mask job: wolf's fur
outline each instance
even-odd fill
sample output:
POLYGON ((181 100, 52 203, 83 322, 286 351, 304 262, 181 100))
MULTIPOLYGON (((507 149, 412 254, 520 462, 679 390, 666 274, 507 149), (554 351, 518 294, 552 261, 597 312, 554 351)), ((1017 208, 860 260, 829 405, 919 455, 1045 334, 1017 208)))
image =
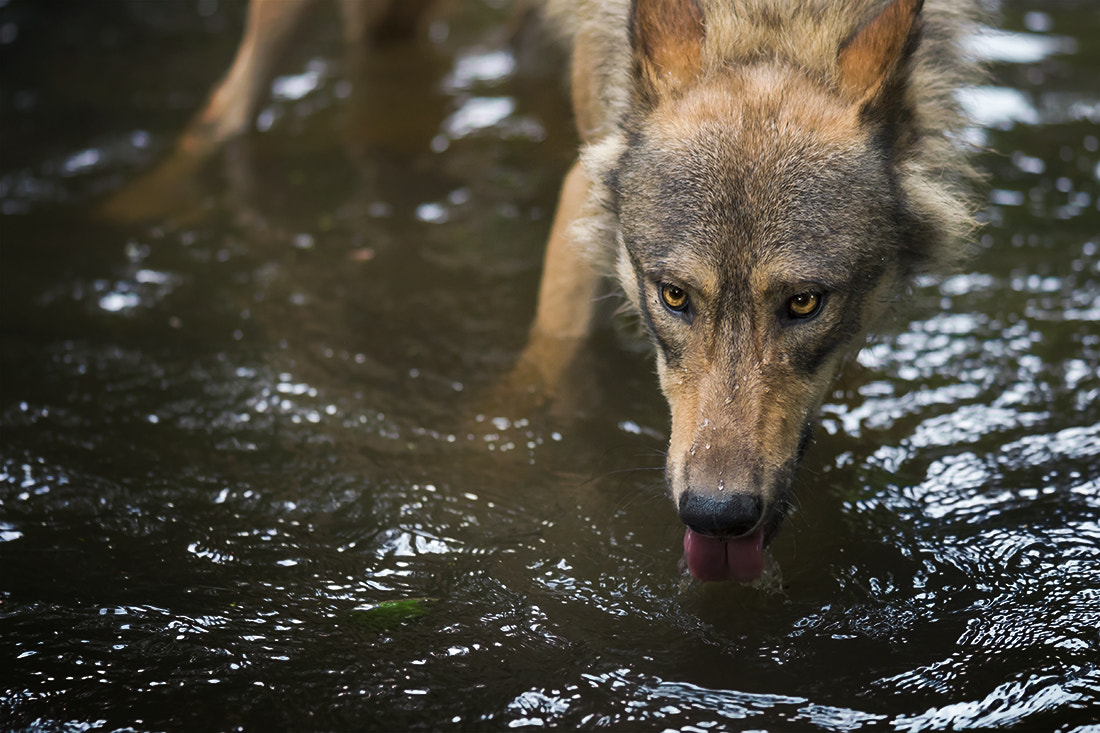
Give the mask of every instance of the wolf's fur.
MULTIPOLYGON (((958 241, 973 228, 970 183, 975 174, 968 157, 960 153, 957 137, 966 123, 953 96, 957 89, 975 80, 978 70, 962 49, 962 38, 974 30, 978 11, 968 0, 929 0, 924 3, 922 40, 914 55, 908 89, 911 106, 919 112, 918 126, 921 142, 899 169, 899 180, 920 219, 933 228, 932 236, 922 239, 919 252, 914 252, 909 275, 923 269, 938 271, 953 264, 963 254, 958 241)), ((634 86, 629 25, 631 0, 546 0, 546 15, 572 48, 580 41, 598 61, 588 78, 573 78, 574 93, 600 101, 577 122, 586 147, 583 153, 586 170, 592 183, 589 212, 591 219, 578 223, 577 240, 598 263, 613 264, 620 250, 615 240, 618 229, 606 181, 622 155, 628 122, 635 113, 630 102, 634 86)), ((886 4, 885 0, 702 0, 706 31, 703 49, 704 74, 715 74, 728 67, 771 62, 790 66, 827 86, 837 86, 837 50, 856 30, 886 4)))
MULTIPOLYGON (((705 536, 727 540, 748 534, 770 540, 786 511, 793 472, 809 440, 815 415, 844 354, 852 350, 921 271, 947 266, 961 253, 960 239, 972 226, 968 184, 973 172, 957 141, 962 119, 952 95, 972 71, 959 47, 974 10, 959 0, 860 0, 637 0, 549 0, 548 11, 574 47, 573 93, 590 193, 572 234, 596 265, 614 273, 656 344, 659 377, 673 414, 666 480, 688 530, 685 547, 705 536), (806 321, 782 309, 806 294, 825 303, 806 321), (682 312, 661 303, 670 286, 674 304, 686 303, 682 312)), ((751 562, 727 576, 749 578, 758 571, 751 562)), ((690 566, 701 577, 726 577, 699 563, 690 566)))

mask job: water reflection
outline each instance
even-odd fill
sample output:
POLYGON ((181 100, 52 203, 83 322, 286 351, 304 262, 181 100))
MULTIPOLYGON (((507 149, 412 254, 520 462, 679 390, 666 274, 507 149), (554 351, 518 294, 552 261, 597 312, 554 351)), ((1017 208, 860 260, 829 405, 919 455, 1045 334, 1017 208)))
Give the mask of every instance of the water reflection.
POLYGON ((1003 62, 1021 64, 1034 64, 1054 54, 1074 54, 1079 47, 1075 38, 1064 36, 1056 36, 1007 31, 991 28, 987 28, 967 39, 966 47, 969 52, 979 59, 989 62, 1003 62))

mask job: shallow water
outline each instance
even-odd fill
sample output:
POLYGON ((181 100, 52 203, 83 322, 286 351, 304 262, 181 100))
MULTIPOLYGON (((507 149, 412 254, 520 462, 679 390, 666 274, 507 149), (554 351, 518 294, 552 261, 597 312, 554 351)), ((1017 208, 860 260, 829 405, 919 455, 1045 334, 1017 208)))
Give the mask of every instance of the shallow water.
POLYGON ((19 730, 604 727, 695 730, 1022 729, 1081 730, 1100 721, 1100 98, 1100 15, 1090 2, 1006 2, 999 31, 975 41, 975 51, 995 61, 989 84, 968 94, 990 179, 986 225, 966 273, 918 286, 912 316, 862 351, 830 400, 799 480, 797 509, 774 545, 771 581, 758 587, 696 584, 678 570, 682 529, 663 494, 661 472, 667 417, 646 349, 627 329, 602 334, 568 419, 538 409, 485 411, 486 396, 519 351, 534 305, 543 239, 574 140, 555 63, 529 68, 496 41, 508 10, 469 2, 414 43, 385 47, 363 64, 344 58, 334 15, 320 14, 277 78, 254 135, 202 169, 153 224, 115 224, 96 215, 100 201, 158 161, 232 55, 244 13, 239 2, 0 3, 2 354, 0 358, 0 727, 19 730))

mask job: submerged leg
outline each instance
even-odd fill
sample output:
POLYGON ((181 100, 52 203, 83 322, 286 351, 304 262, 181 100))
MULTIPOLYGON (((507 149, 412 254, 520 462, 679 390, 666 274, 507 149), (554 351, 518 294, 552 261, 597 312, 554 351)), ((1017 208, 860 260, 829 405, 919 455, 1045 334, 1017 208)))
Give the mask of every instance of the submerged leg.
POLYGON ((315 0, 253 0, 249 5, 245 31, 236 56, 228 72, 209 97, 204 108, 185 133, 180 145, 218 144, 233 136, 246 132, 256 111, 265 87, 288 41, 315 0))
POLYGON ((578 160, 565 177, 546 251, 535 318, 517 368, 516 379, 536 382, 528 385, 552 398, 557 393, 565 375, 592 329, 600 280, 599 275, 577 246, 572 237, 572 226, 580 216, 587 198, 589 183, 582 166, 578 160))

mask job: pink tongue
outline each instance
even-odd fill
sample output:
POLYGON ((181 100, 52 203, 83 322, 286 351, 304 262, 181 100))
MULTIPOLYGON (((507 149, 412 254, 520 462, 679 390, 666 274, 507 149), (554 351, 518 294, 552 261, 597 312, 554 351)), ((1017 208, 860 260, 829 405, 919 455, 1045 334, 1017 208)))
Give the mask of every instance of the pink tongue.
POLYGON ((735 580, 741 582, 748 582, 756 579, 761 574, 763 566, 763 530, 758 530, 746 536, 732 539, 714 539, 699 534, 687 527, 684 538, 684 550, 690 572, 696 578, 703 581, 712 581, 735 580))

